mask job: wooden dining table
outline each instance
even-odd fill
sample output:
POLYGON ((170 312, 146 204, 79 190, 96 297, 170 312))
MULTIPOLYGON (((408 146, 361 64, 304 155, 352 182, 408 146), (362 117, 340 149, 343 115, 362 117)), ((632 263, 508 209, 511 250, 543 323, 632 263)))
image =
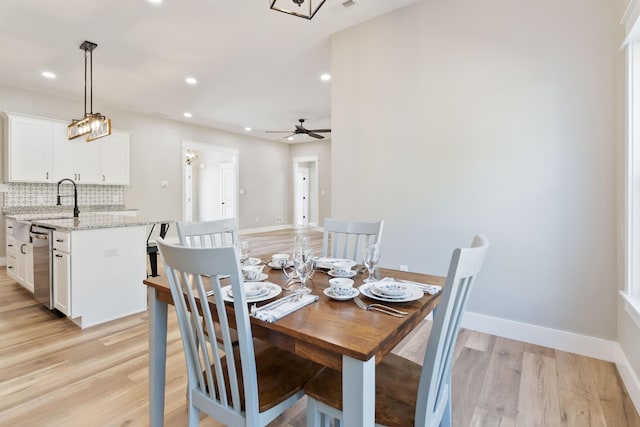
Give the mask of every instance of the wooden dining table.
MULTIPOLYGON (((361 309, 351 300, 342 301, 334 300, 324 294, 331 278, 325 271, 316 271, 307 284, 320 299, 272 323, 251 317, 251 326, 253 336, 325 366, 342 372, 344 420, 345 427, 374 425, 375 405, 375 366, 433 310, 439 300, 439 295, 424 294, 420 299, 410 302, 385 304, 409 313, 400 319, 380 312, 361 309)), ((148 286, 149 320, 149 406, 151 426, 163 426, 165 387, 167 332, 167 308, 173 303, 167 278, 162 275, 145 279, 144 284, 148 286)), ((377 272, 379 278, 388 277, 437 285, 444 285, 444 277, 379 268, 377 272)), ((284 287, 290 281, 282 271, 265 266, 264 272, 268 274, 268 281, 284 287)), ((362 285, 367 272, 353 276, 355 287, 362 285)), ((368 303, 380 302, 361 295, 362 300, 368 303)), ((233 305, 227 302, 227 310, 233 310, 233 305)), ((209 303, 212 307, 214 302, 210 299, 209 303)))

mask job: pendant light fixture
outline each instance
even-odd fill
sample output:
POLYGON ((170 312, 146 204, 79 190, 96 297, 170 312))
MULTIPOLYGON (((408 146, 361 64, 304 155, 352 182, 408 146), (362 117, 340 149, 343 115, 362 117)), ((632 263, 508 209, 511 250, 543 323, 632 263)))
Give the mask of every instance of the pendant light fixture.
POLYGON ((311 20, 326 0, 271 0, 271 4, 270 9, 275 10, 295 16, 311 20), (293 7, 291 7, 293 3, 293 7))
POLYGON ((80 49, 84 51, 84 117, 78 120, 74 119, 68 127, 68 140, 77 138, 81 136, 87 135, 86 141, 91 141, 111 134, 111 120, 103 116, 99 113, 93 113, 92 103, 93 99, 92 88, 93 90, 92 75, 93 66, 92 63, 92 52, 97 46, 97 44, 89 41, 85 41, 80 45, 80 49), (90 71, 89 75, 90 87, 90 112, 87 114, 87 61, 88 57, 90 62, 90 71))

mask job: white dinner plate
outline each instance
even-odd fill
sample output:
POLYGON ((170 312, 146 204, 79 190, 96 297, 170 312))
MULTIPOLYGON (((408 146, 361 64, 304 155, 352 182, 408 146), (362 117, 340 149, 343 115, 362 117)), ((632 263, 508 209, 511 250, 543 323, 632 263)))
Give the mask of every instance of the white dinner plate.
POLYGON ((252 280, 244 279, 244 282, 247 283, 257 282, 261 282, 267 279, 268 278, 268 274, 264 273, 261 273, 259 277, 259 278, 252 280))
POLYGON ((373 299, 382 301, 387 302, 407 302, 417 300, 423 297, 424 293, 416 287, 410 286, 407 287, 407 294, 402 298, 397 298, 381 296, 377 295, 372 292, 372 288, 381 285, 385 282, 370 282, 362 285, 358 288, 361 294, 373 299))
POLYGON ((357 271, 352 270, 350 273, 346 274, 339 273, 333 270, 330 270, 326 273, 333 277, 342 278, 349 278, 354 277, 357 273, 357 271))
MULTIPOLYGON (((267 264, 270 268, 275 269, 281 269, 283 268, 279 265, 273 263, 273 261, 272 261, 267 264)), ((287 268, 292 266, 294 264, 288 263, 285 267, 287 268)))
POLYGON ((316 267, 318 268, 325 269, 329 270, 332 269, 334 264, 340 262, 353 262, 355 261, 349 259, 333 258, 332 258, 321 257, 316 260, 316 267))
POLYGON ((387 299, 394 300, 403 299, 407 297, 407 295, 412 295, 407 293, 396 295, 388 295, 384 294, 381 290, 374 286, 370 288, 370 292, 375 295, 381 298, 385 298, 387 299))
MULTIPOLYGON (((274 283, 268 282, 262 282, 266 290, 264 294, 260 294, 256 296, 252 297, 247 297, 246 299, 248 303, 251 303, 263 301, 273 298, 278 295, 282 292, 282 288, 274 283)), ((229 285, 221 288, 223 295, 223 300, 229 302, 233 302, 233 297, 231 291, 231 285, 229 285)))
POLYGON ((350 293, 346 295, 339 295, 335 294, 331 288, 328 288, 324 289, 324 294, 330 298, 337 300, 349 300, 355 297, 360 293, 357 288, 352 288, 350 289, 350 293))
POLYGON ((254 257, 250 257, 243 263, 241 265, 246 267, 247 266, 259 265, 262 261, 259 259, 254 257))

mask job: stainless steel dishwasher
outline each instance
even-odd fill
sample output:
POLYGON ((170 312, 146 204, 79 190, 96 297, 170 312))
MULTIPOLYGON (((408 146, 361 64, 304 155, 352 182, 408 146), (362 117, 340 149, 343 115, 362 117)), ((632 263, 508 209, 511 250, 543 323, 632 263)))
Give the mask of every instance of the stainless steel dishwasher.
POLYGON ((53 230, 48 228, 32 225, 30 235, 33 246, 34 291, 34 297, 46 307, 51 310, 54 308, 52 277, 52 263, 51 259, 52 247, 52 234, 53 230))

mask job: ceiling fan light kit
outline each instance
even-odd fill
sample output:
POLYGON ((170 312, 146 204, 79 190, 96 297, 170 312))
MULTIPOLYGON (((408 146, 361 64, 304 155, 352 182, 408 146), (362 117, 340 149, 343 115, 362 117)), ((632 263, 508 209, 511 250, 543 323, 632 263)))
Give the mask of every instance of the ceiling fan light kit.
POLYGON ((107 118, 99 113, 93 113, 92 104, 93 97, 92 92, 93 87, 92 78, 92 72, 93 68, 92 61, 92 53, 98 44, 88 41, 84 41, 79 48, 85 52, 84 65, 84 117, 81 119, 73 119, 71 124, 68 125, 68 139, 71 140, 82 136, 87 135, 86 141, 88 142, 111 134, 111 120, 107 118), (90 112, 87 114, 87 60, 88 56, 90 60, 90 112))
POLYGON ((326 0, 271 0, 270 9, 282 12, 291 15, 306 19, 311 20, 322 6, 326 0))

